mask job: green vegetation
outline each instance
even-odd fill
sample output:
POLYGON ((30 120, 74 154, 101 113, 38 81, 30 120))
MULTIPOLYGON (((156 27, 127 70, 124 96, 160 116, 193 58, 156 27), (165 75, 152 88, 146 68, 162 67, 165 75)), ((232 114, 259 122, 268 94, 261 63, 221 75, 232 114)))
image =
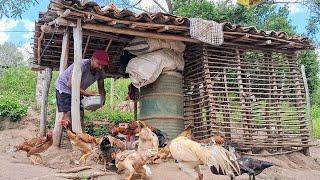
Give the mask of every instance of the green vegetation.
POLYGON ((11 97, 7 96, 0 95, 0 117, 3 117, 8 118, 12 121, 17 121, 19 120, 27 114, 28 105, 27 107, 25 104, 18 102, 19 101, 11 97))
MULTIPOLYGON (((27 67, 18 67, 14 68, 2 69, 1 72, 0 81, 2 82, 0 85, 0 116, 7 117, 15 121, 21 120, 21 117, 25 116, 28 108, 36 108, 35 93, 37 77, 37 72, 32 71, 27 67)), ((127 94, 127 86, 129 85, 130 81, 126 79, 120 79, 115 82, 115 93, 114 102, 111 106, 109 102, 110 94, 110 79, 105 79, 105 87, 107 92, 106 101, 106 105, 100 109, 94 112, 85 112, 85 121, 102 120, 107 120, 111 122, 117 123, 122 122, 130 122, 133 118, 133 113, 124 112, 120 112, 117 108, 118 104, 124 100, 127 94)), ((56 108, 55 90, 55 82, 58 76, 58 72, 53 72, 52 79, 49 92, 48 103, 48 116, 49 126, 53 126, 54 124, 56 108)), ((92 92, 97 90, 96 83, 93 87, 89 87, 92 92)))

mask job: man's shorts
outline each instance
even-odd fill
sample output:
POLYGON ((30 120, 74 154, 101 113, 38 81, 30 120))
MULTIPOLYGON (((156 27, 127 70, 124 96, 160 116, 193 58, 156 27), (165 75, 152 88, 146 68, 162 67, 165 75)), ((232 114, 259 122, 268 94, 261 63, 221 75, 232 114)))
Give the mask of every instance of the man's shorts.
MULTIPOLYGON (((58 112, 66 112, 71 111, 71 94, 63 93, 64 92, 60 93, 57 89, 56 92, 56 98, 57 102, 58 112)), ((84 111, 83 106, 80 102, 80 111, 84 111)))

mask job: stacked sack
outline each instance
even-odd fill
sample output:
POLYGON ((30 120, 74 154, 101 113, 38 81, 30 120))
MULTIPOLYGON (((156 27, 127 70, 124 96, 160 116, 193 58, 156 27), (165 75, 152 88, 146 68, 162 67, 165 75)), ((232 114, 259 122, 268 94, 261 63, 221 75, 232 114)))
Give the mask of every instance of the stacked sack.
POLYGON ((166 40, 152 39, 136 37, 131 41, 125 49, 131 53, 138 56, 130 60, 126 68, 126 73, 128 73, 133 85, 138 88, 145 86, 145 85, 153 83, 159 76, 161 72, 170 71, 183 71, 184 67, 183 51, 185 50, 185 44, 179 41, 170 41, 166 40))

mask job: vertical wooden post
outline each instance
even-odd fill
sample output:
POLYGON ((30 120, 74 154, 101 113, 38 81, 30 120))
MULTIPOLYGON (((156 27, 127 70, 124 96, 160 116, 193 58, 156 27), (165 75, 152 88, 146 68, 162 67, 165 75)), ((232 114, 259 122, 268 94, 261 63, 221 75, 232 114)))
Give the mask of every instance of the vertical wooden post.
MULTIPOLYGON (((301 112, 303 109, 303 98, 302 94, 300 81, 301 79, 299 78, 300 74, 297 70, 298 69, 293 69, 292 71, 295 76, 294 83, 295 81, 295 92, 297 105, 296 103, 296 110, 298 111, 297 115, 298 113, 300 124, 300 131, 298 131, 302 134, 301 137, 302 144, 308 144, 309 135, 306 135, 306 132, 308 132, 308 124, 304 122, 304 117, 300 117, 304 114, 301 112)), ((306 155, 310 156, 309 147, 303 147, 302 150, 302 152, 306 155)), ((296 54, 288 56, 288 58, 289 60, 296 59, 296 54)), ((303 77, 302 73, 301 74, 303 77)))
POLYGON ((305 69, 304 65, 301 65, 301 70, 304 86, 305 91, 306 95, 307 109, 307 116, 309 124, 310 130, 310 137, 312 137, 313 133, 313 127, 311 115, 311 106, 309 92, 307 81, 306 75, 305 73, 305 69))
POLYGON ((134 121, 137 121, 138 120, 137 115, 137 99, 138 97, 137 92, 138 94, 136 87, 134 90, 134 98, 135 96, 134 103, 134 121))
POLYGON ((223 73, 224 89, 225 93, 224 94, 224 98, 223 98, 227 107, 225 107, 224 114, 224 121, 227 122, 225 125, 227 128, 225 128, 225 136, 227 140, 231 140, 231 118, 230 113, 231 115, 230 104, 229 98, 228 85, 226 72, 226 68, 223 68, 223 73))
MULTIPOLYGON (((70 36, 70 32, 68 31, 64 33, 62 44, 62 51, 60 59, 59 75, 61 75, 67 67, 68 63, 69 52, 70 36)), ((56 115, 55 124, 53 132, 53 144, 55 147, 59 147, 61 142, 62 130, 62 128, 60 124, 60 121, 62 117, 62 113, 59 113, 57 107, 56 109, 56 115)))
POLYGON ((38 71, 36 90, 36 96, 37 108, 41 108, 41 103, 43 91, 43 71, 38 71))
POLYGON ((82 19, 78 18, 76 27, 73 28, 74 49, 74 64, 71 84, 72 82, 72 99, 71 108, 72 126, 72 130, 76 133, 81 133, 82 131, 81 125, 80 106, 80 87, 82 71, 81 69, 82 53, 82 33, 81 20, 82 19))
POLYGON ((241 107, 242 110, 246 110, 244 111, 242 111, 242 115, 245 120, 243 121, 247 122, 243 124, 243 128, 247 129, 245 130, 244 131, 244 137, 243 137, 245 142, 251 141, 252 140, 251 137, 252 137, 250 133, 250 126, 247 124, 251 124, 250 120, 248 118, 247 114, 248 110, 247 110, 248 108, 246 104, 246 100, 244 94, 245 94, 244 89, 243 81, 242 76, 241 59, 241 55, 239 50, 237 46, 236 51, 236 57, 238 65, 237 68, 237 81, 239 88, 239 96, 241 107))
POLYGON ((41 101, 41 105, 40 122, 40 135, 45 137, 46 133, 47 115, 48 97, 50 85, 52 74, 52 69, 50 68, 45 68, 44 72, 44 77, 45 77, 43 85, 43 92, 41 101))
MULTIPOLYGON (((215 98, 214 95, 214 91, 213 86, 215 82, 211 79, 210 71, 209 66, 208 54, 207 49, 209 47, 205 46, 202 46, 203 50, 203 59, 204 87, 204 93, 202 96, 200 92, 200 96, 205 97, 205 95, 207 95, 209 100, 208 103, 208 107, 210 108, 202 107, 204 106, 203 104, 200 110, 201 113, 204 108, 208 113, 209 117, 205 119, 208 121, 204 123, 202 119, 202 123, 211 124, 211 126, 215 126, 217 122, 215 98)), ((209 133, 204 134, 204 136, 212 136, 213 134, 213 128, 207 125, 205 130, 209 133)), ((217 131, 217 128, 214 128, 215 131, 217 131)), ((201 88, 199 91, 201 92, 201 88)), ((202 117, 202 112, 201 115, 202 117)))
POLYGON ((110 91, 110 105, 113 110, 113 106, 114 108, 113 104, 114 92, 115 81, 114 78, 111 78, 110 91))

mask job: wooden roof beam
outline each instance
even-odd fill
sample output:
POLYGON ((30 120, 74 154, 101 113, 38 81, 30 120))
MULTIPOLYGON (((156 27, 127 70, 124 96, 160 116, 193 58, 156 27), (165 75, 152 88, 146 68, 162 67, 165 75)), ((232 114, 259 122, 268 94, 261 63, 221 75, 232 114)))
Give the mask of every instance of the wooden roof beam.
POLYGON ((189 37, 179 36, 180 35, 163 34, 148 32, 137 31, 128 29, 123 29, 100 25, 96 24, 91 24, 85 23, 82 25, 83 29, 100 31, 105 32, 121 34, 125 34, 127 35, 144 37, 151 38, 159 39, 170 40, 182 41, 187 42, 200 43, 200 41, 196 39, 193 39, 189 37))
POLYGON ((238 37, 236 38, 231 40, 231 42, 236 42, 241 41, 245 39, 249 39, 250 35, 251 34, 246 34, 240 37, 238 37))
POLYGON ((266 40, 266 41, 258 43, 257 43, 254 45, 261 46, 272 45, 272 41, 270 40, 266 40))
POLYGON ((165 26, 163 27, 158 29, 157 32, 161 32, 168 31, 169 30, 169 26, 165 26))

